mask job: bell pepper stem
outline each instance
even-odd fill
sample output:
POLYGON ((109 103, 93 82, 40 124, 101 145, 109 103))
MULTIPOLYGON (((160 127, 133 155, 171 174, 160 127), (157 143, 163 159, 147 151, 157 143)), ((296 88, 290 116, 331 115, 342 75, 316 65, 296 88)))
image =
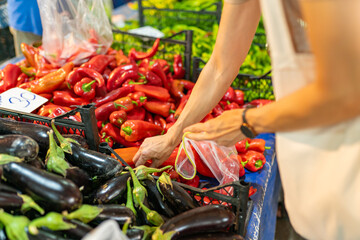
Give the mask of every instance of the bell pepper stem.
POLYGON ((117 110, 119 107, 126 109, 125 110, 129 109, 127 107, 121 104, 119 104, 115 102, 114 101, 114 105, 117 110))
POLYGON ((137 215, 137 213, 134 207, 133 200, 132 191, 130 183, 130 179, 128 179, 127 184, 127 198, 126 207, 127 207, 132 210, 132 211, 135 215, 136 217, 137 215))
POLYGON ((22 162, 23 160, 23 159, 13 156, 6 154, 0 154, 0 165, 2 165, 12 162, 22 162))
POLYGON ((24 216, 11 216, 13 215, 7 213, 2 209, 0 209, 0 221, 5 227, 6 234, 9 239, 26 240, 28 240, 27 234, 25 228, 29 225, 29 221, 30 222, 28 218, 24 216))
POLYGON ((130 126, 126 126, 128 127, 123 127, 122 129, 125 133, 126 135, 130 136, 131 135, 133 131, 130 126))
POLYGON ((262 167, 263 165, 263 164, 262 160, 257 160, 255 163, 255 167, 258 168, 262 167))
POLYGON ((40 213, 42 215, 46 212, 30 197, 26 195, 22 194, 18 194, 18 196, 19 196, 23 199, 23 203, 21 207, 21 211, 24 212, 25 212, 30 209, 34 209, 40 213))
POLYGON ((171 109, 169 111, 170 114, 177 112, 175 110, 171 109))
POLYGON ((141 103, 145 101, 147 98, 146 96, 140 96, 139 99, 141 103))
POLYGON ((136 101, 132 101, 132 103, 136 106, 138 106, 138 103, 136 101))
POLYGON ((245 149, 247 150, 250 146, 250 145, 246 139, 245 141, 245 149))
POLYGON ((64 150, 62 149, 57 145, 53 135, 53 131, 51 129, 48 133, 49 137, 49 148, 46 157, 46 166, 49 171, 54 172, 60 174, 65 177, 67 169, 71 166, 65 161, 65 157, 64 150))
POLYGON ((90 92, 92 88, 92 85, 97 81, 95 80, 94 80, 90 82, 82 85, 82 90, 85 92, 90 92))
POLYGON ((77 219, 85 223, 86 223, 90 222, 100 214, 103 210, 103 209, 96 206, 86 205, 88 204, 83 204, 80 208, 75 211, 71 212, 71 213, 66 215, 65 218, 69 219, 69 220, 73 219, 77 219))
POLYGON ((59 213, 53 212, 49 213, 43 217, 37 218, 30 222, 29 227, 29 232, 32 234, 36 234, 37 228, 42 227, 46 227, 51 230, 55 231, 60 230, 67 230, 73 228, 77 227, 76 226, 70 223, 68 223, 63 220, 63 216, 59 213))

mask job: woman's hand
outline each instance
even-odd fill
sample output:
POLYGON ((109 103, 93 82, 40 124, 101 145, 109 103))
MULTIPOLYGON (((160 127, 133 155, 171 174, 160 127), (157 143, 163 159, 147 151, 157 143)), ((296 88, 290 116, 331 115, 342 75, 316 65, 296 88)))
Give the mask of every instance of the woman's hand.
POLYGON ((199 141, 202 140, 211 140, 216 142, 217 144, 225 146, 232 146, 237 142, 245 138, 240 129, 242 122, 242 115, 243 109, 232 110, 226 111, 218 117, 210 120, 204 123, 198 123, 190 126, 184 129, 184 132, 190 132, 187 136, 188 138, 199 141))

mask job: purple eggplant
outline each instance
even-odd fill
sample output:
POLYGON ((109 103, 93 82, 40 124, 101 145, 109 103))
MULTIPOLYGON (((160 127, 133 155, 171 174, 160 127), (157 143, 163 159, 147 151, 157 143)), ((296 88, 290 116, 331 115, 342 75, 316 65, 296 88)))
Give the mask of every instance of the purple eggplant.
POLYGON ((194 234, 212 232, 227 231, 228 228, 232 226, 235 220, 235 216, 233 212, 220 205, 209 205, 207 206, 199 207, 185 212, 178 215, 170 219, 155 232, 154 235, 155 237, 159 237, 165 234, 173 236, 170 239, 178 239, 178 238, 194 234))
POLYGON ((6 210, 16 210, 20 209, 23 213, 24 212, 32 208, 38 211, 39 213, 44 214, 44 210, 33 201, 29 196, 21 194, 14 193, 0 192, 0 208, 2 208, 6 210))
POLYGON ((121 226, 123 226, 128 220, 130 225, 131 225, 136 222, 135 221, 135 216, 131 209, 128 208, 124 206, 115 204, 110 204, 106 205, 99 205, 98 207, 102 209, 102 210, 99 215, 90 222, 89 221, 89 225, 94 226, 96 226, 102 222, 110 219, 114 220, 121 226))
POLYGON ((35 168, 24 163, 19 163, 14 162, 3 165, 3 175, 6 179, 8 183, 21 191, 28 194, 44 208, 57 211, 70 210, 74 209, 81 205, 82 201, 82 196, 76 185, 72 182, 57 175, 35 168))
POLYGON ((127 189, 127 180, 129 179, 130 175, 129 173, 126 173, 119 176, 113 178, 109 180, 105 183, 96 191, 94 199, 94 202, 98 204, 105 204, 114 202, 124 196, 127 189))
POLYGON ((2 153, 14 156, 25 159, 25 161, 37 159, 36 158, 38 155, 39 150, 39 146, 37 142, 33 139, 31 137, 20 135, 14 134, 10 134, 8 135, 4 135, 0 136, 0 153, 2 153))

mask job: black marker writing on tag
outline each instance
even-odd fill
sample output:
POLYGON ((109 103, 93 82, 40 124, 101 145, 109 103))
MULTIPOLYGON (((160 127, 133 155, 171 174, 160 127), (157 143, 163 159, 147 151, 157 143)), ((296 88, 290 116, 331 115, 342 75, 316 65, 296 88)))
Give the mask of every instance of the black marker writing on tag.
POLYGON ((22 103, 26 103, 26 105, 22 108, 25 108, 29 106, 30 105, 30 101, 34 101, 36 99, 36 95, 32 93, 28 92, 24 92, 20 94, 20 98, 18 97, 13 97, 9 98, 9 102, 12 104, 22 103))

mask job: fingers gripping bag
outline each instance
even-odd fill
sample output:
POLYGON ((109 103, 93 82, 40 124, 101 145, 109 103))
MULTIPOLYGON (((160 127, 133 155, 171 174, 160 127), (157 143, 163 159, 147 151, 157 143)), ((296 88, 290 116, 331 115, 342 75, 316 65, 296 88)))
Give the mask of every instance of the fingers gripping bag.
POLYGON ((72 62, 77 65, 86 61, 91 57, 97 54, 104 54, 110 46, 113 40, 111 27, 107 16, 104 7, 102 0, 37 0, 39 7, 43 29, 42 46, 41 54, 53 65, 61 66, 68 62, 72 62))
POLYGON ((215 177, 220 185, 239 180, 239 171, 240 167, 238 162, 236 150, 234 146, 230 147, 220 146, 212 141, 195 141, 186 137, 187 133, 185 133, 180 144, 175 163, 175 168, 179 175, 188 180, 194 178, 198 169, 200 174, 210 177, 215 177))

